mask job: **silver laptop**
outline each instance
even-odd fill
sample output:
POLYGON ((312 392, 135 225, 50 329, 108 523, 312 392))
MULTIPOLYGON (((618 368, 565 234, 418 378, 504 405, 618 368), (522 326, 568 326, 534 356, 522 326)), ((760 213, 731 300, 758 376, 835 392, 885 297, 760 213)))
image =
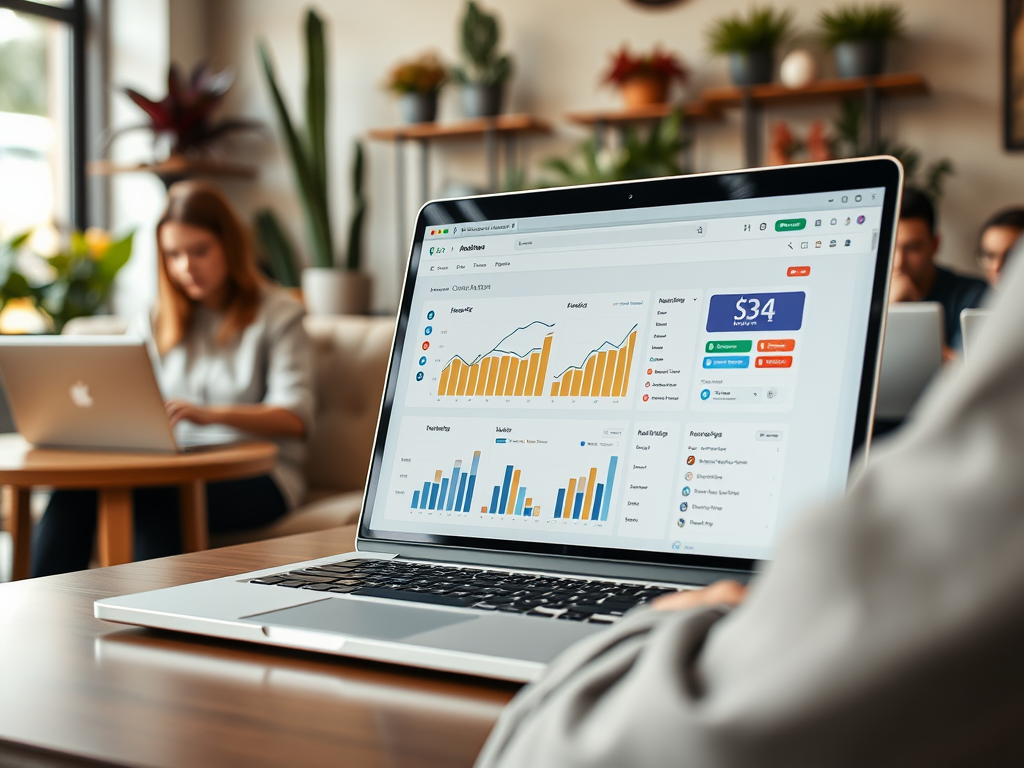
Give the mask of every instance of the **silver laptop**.
POLYGON ((435 201, 424 205, 418 216, 354 551, 242 575, 96 602, 95 616, 111 621, 521 681, 533 680, 565 647, 616 622, 629 610, 668 592, 726 578, 747 579, 770 557, 791 520, 807 507, 844 492, 852 458, 869 436, 901 169, 889 158, 435 201))
POLYGON ((962 349, 965 364, 969 363, 974 354, 982 328, 986 323, 991 310, 985 309, 965 309, 961 311, 960 318, 962 349))
POLYGON ((183 423, 177 431, 171 429, 144 340, 123 336, 0 336, 0 374, 15 428, 30 443, 41 446, 95 449, 172 452, 231 442, 239 437, 224 430, 200 430, 183 423))
POLYGON ((904 419, 943 364, 944 318, 942 305, 936 302, 898 303, 889 306, 885 330, 876 412, 876 418, 897 421, 904 419))

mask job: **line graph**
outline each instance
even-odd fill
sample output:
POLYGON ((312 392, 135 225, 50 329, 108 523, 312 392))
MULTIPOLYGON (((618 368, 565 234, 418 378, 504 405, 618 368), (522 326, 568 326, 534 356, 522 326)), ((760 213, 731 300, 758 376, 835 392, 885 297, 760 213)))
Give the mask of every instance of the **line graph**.
POLYGON ((488 351, 467 360, 457 354, 450 359, 442 370, 437 391, 438 396, 486 396, 526 397, 542 395, 553 339, 554 324, 537 320, 519 327, 504 337, 488 351), (538 329, 544 334, 539 344, 534 341, 538 329))
POLYGON ((566 368, 555 377, 550 389, 550 396, 555 397, 623 397, 627 394, 638 327, 635 323, 619 342, 604 341, 587 353, 581 363, 566 368))

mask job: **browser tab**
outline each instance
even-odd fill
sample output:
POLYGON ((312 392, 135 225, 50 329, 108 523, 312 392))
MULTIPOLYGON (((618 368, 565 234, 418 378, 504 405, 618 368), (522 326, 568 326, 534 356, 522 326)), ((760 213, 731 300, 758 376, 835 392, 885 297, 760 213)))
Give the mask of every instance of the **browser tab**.
POLYGON ((494 221, 471 222, 453 225, 452 230, 452 236, 471 236, 480 235, 513 234, 518 231, 518 220, 498 220, 494 221))

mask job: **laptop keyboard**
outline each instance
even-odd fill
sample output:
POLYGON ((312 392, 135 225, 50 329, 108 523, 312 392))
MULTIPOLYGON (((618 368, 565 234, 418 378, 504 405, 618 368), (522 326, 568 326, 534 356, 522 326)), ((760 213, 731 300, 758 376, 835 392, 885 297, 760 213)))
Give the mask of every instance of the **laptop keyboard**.
POLYGON ((252 579, 250 583, 331 593, 384 598, 489 611, 508 612, 555 619, 593 623, 614 623, 629 609, 677 589, 660 586, 467 568, 390 560, 349 560, 252 579))

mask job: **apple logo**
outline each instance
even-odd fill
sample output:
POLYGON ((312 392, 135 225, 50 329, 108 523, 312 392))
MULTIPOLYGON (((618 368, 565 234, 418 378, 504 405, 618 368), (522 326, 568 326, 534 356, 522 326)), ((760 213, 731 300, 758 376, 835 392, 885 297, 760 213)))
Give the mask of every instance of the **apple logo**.
POLYGON ((71 400, 77 407, 84 408, 88 408, 92 406, 94 401, 90 394, 88 385, 80 380, 71 386, 69 392, 71 400))

